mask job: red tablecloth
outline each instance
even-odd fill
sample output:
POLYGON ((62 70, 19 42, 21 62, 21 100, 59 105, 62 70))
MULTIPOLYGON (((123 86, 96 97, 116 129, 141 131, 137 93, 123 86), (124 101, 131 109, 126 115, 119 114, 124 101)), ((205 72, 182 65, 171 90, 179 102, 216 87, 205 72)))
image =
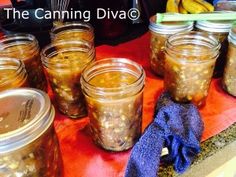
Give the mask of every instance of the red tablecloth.
MULTIPOLYGON (((107 152, 95 146, 86 132, 83 128, 85 127, 89 120, 86 118, 78 120, 72 120, 58 113, 57 112, 55 124, 56 130, 59 138, 61 150, 63 158, 64 168, 64 177, 119 177, 124 175, 124 171, 129 157, 130 151, 118 153, 107 152)), ((154 105, 158 97, 163 90, 163 80, 150 73, 149 60, 149 35, 145 34, 144 36, 134 40, 114 47, 105 45, 97 48, 97 59, 109 57, 125 57, 133 60, 141 64, 145 69, 147 76, 144 94, 143 130, 151 121, 153 113, 154 105)), ((205 129, 202 140, 204 140, 219 133, 228 127, 236 121, 236 99, 233 97, 226 94, 220 86, 220 80, 216 79, 212 81, 208 97, 206 106, 200 110, 205 125, 205 129)))

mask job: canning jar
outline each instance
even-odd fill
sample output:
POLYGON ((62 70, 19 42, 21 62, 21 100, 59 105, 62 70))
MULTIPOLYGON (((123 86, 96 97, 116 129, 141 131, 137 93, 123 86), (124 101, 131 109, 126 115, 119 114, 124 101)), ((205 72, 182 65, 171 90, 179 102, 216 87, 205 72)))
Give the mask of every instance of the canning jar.
POLYGON ((143 92, 145 76, 144 71, 140 65, 128 59, 114 58, 104 59, 96 62, 86 67, 81 76, 81 84, 84 95, 85 95, 88 109, 88 115, 90 119, 90 130, 93 141, 98 145, 107 150, 116 151, 122 151, 131 148, 141 135, 142 112, 143 102, 143 92))
POLYGON ((22 61, 14 58, 0 57, 0 91, 6 90, 9 89, 28 86, 27 75, 25 68, 25 67, 22 61))
POLYGON ((224 72, 223 79, 223 86, 226 91, 230 94, 234 96, 236 96, 236 23, 232 28, 228 37, 229 45, 227 57, 227 60, 224 72))
POLYGON ((169 37, 166 43, 165 51, 166 57, 165 69, 164 86, 167 91, 171 94, 172 98, 176 101, 183 102, 187 102, 192 101, 195 105, 200 106, 204 105, 206 99, 214 68, 216 59, 218 57, 219 53, 220 44, 216 38, 206 33, 200 32, 190 32, 186 33, 182 33, 173 35, 169 37))
POLYGON ((0 56, 5 56, 19 59, 23 61, 28 75, 28 80, 30 87, 31 87, 43 90, 43 91, 47 92, 47 83, 43 70, 41 60, 40 62, 39 47, 38 42, 34 36, 29 34, 11 34, 13 35, 9 35, 3 36, 0 41, 0 56))
POLYGON ((87 115, 85 100, 81 90, 80 81, 80 76, 82 71, 87 65, 95 60, 95 51, 91 44, 85 41, 80 41, 63 41, 54 43, 47 46, 42 50, 41 55, 43 65, 47 73, 50 84, 56 100, 57 105, 60 111, 66 115, 72 118, 83 117, 87 115))
POLYGON ((0 145, 0 176, 3 177, 17 176, 26 177, 57 177, 60 175, 61 163, 61 157, 57 137, 55 133, 53 123, 55 112, 51 105, 49 97, 43 92, 41 90, 20 88, 20 89, 7 90, 0 93, 0 145))
POLYGON ((163 76, 164 74, 164 66, 165 56, 164 51, 165 43, 167 39, 169 36, 179 32, 187 32, 192 30, 193 28, 193 22, 168 22, 156 23, 156 16, 154 16, 150 18, 150 23, 149 27, 150 33, 150 65, 153 72, 159 76, 163 76))
POLYGON ((233 22, 234 21, 197 21, 195 26, 198 31, 205 32, 217 38, 220 42, 221 43, 220 54, 216 61, 216 62, 213 75, 215 77, 221 77, 223 74, 224 67, 226 62, 226 57, 228 48, 228 44, 227 37, 228 35, 233 22))
POLYGON ((84 40, 90 42, 93 46, 94 42, 94 31, 93 27, 89 24, 84 22, 68 22, 58 26, 52 28, 50 35, 53 42, 63 40, 84 40))

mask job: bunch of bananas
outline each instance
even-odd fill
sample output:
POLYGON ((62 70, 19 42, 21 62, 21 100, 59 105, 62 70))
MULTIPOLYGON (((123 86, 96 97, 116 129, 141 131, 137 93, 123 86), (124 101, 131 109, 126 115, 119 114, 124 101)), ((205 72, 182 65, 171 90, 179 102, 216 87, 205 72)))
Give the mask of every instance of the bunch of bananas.
POLYGON ((181 13, 185 14, 189 13, 193 13, 193 14, 205 12, 210 12, 214 11, 214 6, 213 6, 209 3, 204 0, 168 0, 167 3, 166 8, 166 12, 181 13))

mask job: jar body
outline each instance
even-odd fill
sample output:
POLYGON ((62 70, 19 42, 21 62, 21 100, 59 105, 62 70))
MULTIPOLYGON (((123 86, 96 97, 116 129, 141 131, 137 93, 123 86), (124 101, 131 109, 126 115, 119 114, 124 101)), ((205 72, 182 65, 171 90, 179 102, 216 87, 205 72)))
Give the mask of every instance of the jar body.
POLYGON ((215 37, 220 41, 221 45, 219 57, 217 58, 213 74, 213 77, 217 77, 215 78, 221 77, 223 76, 224 68, 226 63, 226 59, 228 48, 228 43, 227 39, 228 33, 226 32, 208 32, 210 31, 198 30, 200 31, 208 33, 209 35, 213 35, 215 37))
POLYGON ((188 32, 192 30, 193 28, 193 22, 168 22, 156 23, 156 16, 154 16, 150 18, 150 23, 149 27, 150 33, 150 66, 153 72, 157 75, 163 77, 164 75, 165 55, 165 51, 164 53, 165 47, 165 43, 168 37, 171 35, 182 32, 188 32))
POLYGON ((28 75, 28 80, 30 87, 31 87, 43 90, 43 91, 47 92, 47 83, 46 78, 43 71, 42 64, 40 60, 39 49, 38 43, 34 36, 26 34, 17 34, 13 35, 7 35, 0 40, 1 51, 0 52, 0 56, 3 56, 15 58, 19 59, 23 61, 28 75))
MULTIPOLYGON (((90 130, 93 141, 98 145, 107 150, 116 151, 121 151, 126 150, 132 147, 141 135, 142 121, 143 95, 144 80, 143 69, 140 70, 132 73, 131 68, 127 69, 129 64, 123 64, 128 60, 102 60, 108 65, 98 64, 94 64, 94 71, 89 72, 87 68, 83 73, 81 80, 83 91, 85 95, 88 109, 88 113, 90 120, 90 130), (138 84, 132 85, 128 88, 127 86, 137 80, 138 77, 138 84), (102 72, 96 73, 99 69, 102 72), (86 77, 85 73, 89 73, 86 77), (141 74, 141 77, 138 76, 141 74), (141 73, 137 73, 141 71, 141 73)), ((131 66, 133 62, 129 65, 131 66)))
POLYGON ((95 52, 93 47, 89 44, 82 41, 65 41, 63 42, 55 43, 46 47, 42 52, 42 61, 45 69, 47 73, 50 84, 56 100, 57 105, 60 111, 64 114, 72 118, 83 117, 87 115, 87 112, 84 95, 82 93, 80 83, 80 76, 83 69, 91 62, 95 61, 95 52))
POLYGON ((38 177, 42 176, 47 177, 59 177, 61 172, 61 157, 57 137, 52 124, 47 131, 43 133, 40 137, 36 139, 32 142, 19 149, 3 154, 0 153, 0 177, 17 176, 33 176, 38 177))
POLYGON ((224 72, 223 81, 222 79, 223 87, 230 95, 236 96, 236 45, 231 42, 230 42, 227 56, 227 60, 224 72))
POLYGON ((60 26, 56 27, 51 30, 51 38, 53 42, 64 40, 84 40, 90 42, 93 46, 94 44, 94 32, 93 28, 90 24, 82 22, 73 22, 69 23, 66 23, 60 26))
POLYGON ((164 86, 166 90, 170 93, 172 97, 175 101, 184 102, 192 102, 199 107, 205 104, 205 100, 208 94, 208 91, 212 76, 215 64, 216 58, 219 52, 218 49, 220 45, 216 39, 207 35, 203 33, 192 32, 190 33, 175 35, 169 38, 166 47, 166 58, 165 71, 164 86))
POLYGON ((153 32, 151 32, 150 50, 150 65, 153 72, 159 76, 164 76, 164 69, 165 59, 165 55, 164 51, 165 43, 169 35, 165 34, 160 34, 153 32))
POLYGON ((16 88, 23 87, 27 87, 28 85, 27 75, 23 62, 20 60, 12 58, 0 57, 0 91, 16 88))

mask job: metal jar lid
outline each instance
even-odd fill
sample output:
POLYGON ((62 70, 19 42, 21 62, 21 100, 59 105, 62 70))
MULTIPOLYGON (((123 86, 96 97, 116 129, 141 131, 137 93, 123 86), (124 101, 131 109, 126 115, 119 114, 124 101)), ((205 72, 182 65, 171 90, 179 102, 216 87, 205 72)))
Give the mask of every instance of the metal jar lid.
POLYGON ((33 141, 42 135, 52 124, 55 116, 55 112, 52 106, 49 98, 47 94, 39 90, 35 89, 22 88, 20 89, 15 89, 4 91, 0 93, 0 146, 0 154, 10 152, 25 146, 33 141))
POLYGON ((195 26, 197 27, 195 28, 205 31, 210 32, 227 33, 229 32, 232 26, 233 22, 234 21, 197 21, 195 26))
POLYGON ((156 33, 163 34, 174 34, 180 32, 191 31, 193 28, 193 22, 168 22, 156 23, 156 16, 152 16, 150 19, 149 29, 154 32, 156 33))
POLYGON ((234 43, 232 44, 236 45, 236 22, 231 29, 228 37, 228 41, 234 43))

